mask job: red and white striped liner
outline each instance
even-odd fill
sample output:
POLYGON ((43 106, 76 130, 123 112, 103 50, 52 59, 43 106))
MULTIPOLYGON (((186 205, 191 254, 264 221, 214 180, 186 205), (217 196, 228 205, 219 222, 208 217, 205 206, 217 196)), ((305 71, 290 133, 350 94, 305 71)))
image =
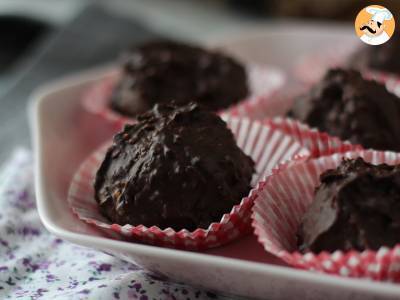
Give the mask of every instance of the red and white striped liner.
MULTIPOLYGON (((120 130, 127 123, 131 123, 135 122, 135 118, 126 117, 111 109, 109 105, 113 89, 120 76, 118 72, 113 71, 112 74, 104 79, 92 85, 83 96, 83 105, 88 112, 95 114, 113 124, 115 129, 120 130)), ((234 109, 238 105, 245 102, 256 102, 258 98, 262 99, 282 87, 286 78, 283 73, 277 69, 266 66, 252 65, 248 65, 246 69, 249 82, 250 96, 229 108, 227 110, 234 109)))
POLYGON ((250 118, 256 120, 262 120, 262 122, 291 136, 304 147, 310 150, 312 157, 317 157, 325 155, 329 155, 335 153, 341 153, 353 150, 360 150, 363 148, 359 145, 353 145, 347 141, 342 141, 340 138, 331 136, 326 133, 320 133, 317 128, 312 128, 305 124, 293 119, 283 117, 291 107, 295 98, 305 92, 306 88, 301 85, 293 85, 290 88, 277 92, 261 101, 254 106, 247 103, 238 106, 239 110, 231 111, 232 115, 241 116, 246 115, 250 118))
POLYGON ((248 117, 254 120, 261 120, 267 118, 272 118, 278 116, 284 116, 288 110, 292 107, 295 97, 307 92, 309 88, 303 84, 290 83, 291 84, 281 88, 269 94, 256 97, 254 97, 248 101, 245 101, 229 109, 228 108, 229 113, 238 116, 243 116, 248 117))
POLYGON ((309 253, 303 254, 296 251, 296 233, 300 224, 302 217, 313 200, 315 188, 319 185, 319 176, 326 170, 336 168, 341 162, 343 158, 353 158, 362 157, 365 161, 375 164, 385 163, 391 165, 400 163, 400 153, 367 150, 365 151, 356 151, 332 155, 306 161, 296 161, 290 165, 284 164, 273 170, 273 174, 252 193, 256 198, 252 216, 252 224, 259 241, 263 246, 265 250, 280 258, 290 265, 299 268, 320 272, 350 277, 368 278, 374 280, 400 282, 400 244, 393 248, 382 247, 377 251, 336 251, 332 253, 324 252, 319 254, 309 253))
MULTIPOLYGON (((239 204, 233 207, 231 211, 223 216, 220 222, 211 224, 207 229, 198 229, 192 232, 185 230, 177 232, 170 228, 162 229, 155 226, 149 228, 141 225, 137 226, 112 224, 99 213, 97 204, 94 198, 93 181, 100 164, 110 143, 91 154, 82 164, 74 176, 69 189, 68 200, 71 207, 81 220, 99 227, 106 231, 114 232, 118 234, 120 238, 128 238, 138 242, 155 245, 190 250, 200 250, 220 246, 247 234, 251 232, 251 210, 255 197, 252 193, 242 199, 239 204)), ((299 160, 308 158, 310 154, 308 150, 303 148, 295 140, 279 131, 259 122, 252 121, 245 118, 241 119, 224 113, 223 118, 234 134, 239 147, 255 161, 257 174, 253 178, 252 186, 254 186, 271 172, 272 168, 281 163, 294 157, 299 160)))
POLYGON ((304 147, 310 151, 312 157, 317 157, 329 155, 336 153, 342 153, 350 151, 362 150, 364 148, 360 145, 354 145, 347 141, 342 141, 340 138, 331 136, 326 133, 318 131, 318 129, 309 127, 309 126, 296 120, 288 118, 277 117, 270 119, 265 119, 264 123, 291 136, 304 147))
MULTIPOLYGON (((353 145, 347 141, 343 141, 337 137, 331 136, 326 133, 320 132, 316 128, 312 128, 305 124, 292 119, 283 117, 292 106, 295 98, 304 93, 310 88, 303 84, 292 84, 291 86, 280 90, 270 95, 257 102, 247 102, 239 105, 233 110, 229 112, 237 116, 246 116, 255 120, 263 120, 268 125, 280 130, 293 137, 304 147, 310 150, 313 157, 317 157, 331 154, 363 149, 362 145, 353 145)), ((388 90, 400 96, 400 79, 380 72, 370 72, 364 74, 365 78, 373 79, 386 84, 388 90)))
MULTIPOLYGON (((260 119, 262 115, 271 116, 277 116, 279 117, 263 118, 262 122, 291 136, 304 147, 310 150, 312 157, 317 157, 337 153, 341 153, 353 150, 359 150, 363 149, 361 145, 354 145, 347 141, 342 141, 340 138, 331 136, 326 133, 320 132, 317 128, 312 128, 305 124, 293 119, 281 117, 278 115, 284 115, 292 102, 294 96, 286 98, 282 97, 264 101, 261 108, 257 110, 252 108, 245 113, 240 113, 237 111, 231 113, 235 115, 248 115, 248 117, 255 120, 260 119)), ((244 108, 245 105, 241 107, 244 108)))

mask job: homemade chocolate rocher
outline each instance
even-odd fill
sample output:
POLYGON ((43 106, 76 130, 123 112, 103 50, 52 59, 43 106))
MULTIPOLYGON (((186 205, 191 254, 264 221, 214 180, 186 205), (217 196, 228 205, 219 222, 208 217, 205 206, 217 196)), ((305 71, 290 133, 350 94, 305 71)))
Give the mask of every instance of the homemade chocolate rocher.
POLYGON ((378 150, 387 150, 400 151, 400 98, 388 91, 384 85, 374 81, 365 79, 355 70, 334 69, 328 71, 322 81, 315 85, 308 93, 297 98, 288 115, 322 131, 338 137, 344 140, 348 140, 354 144, 360 144, 366 148, 372 148, 378 150))
POLYGON ((361 158, 344 160, 336 169, 325 171, 320 177, 320 184, 315 193, 314 200, 303 217, 302 223, 299 230, 299 246, 302 251, 311 251, 317 253, 324 251, 332 252, 336 250, 350 251, 355 250, 361 251, 367 249, 377 250, 382 246, 392 247, 400 242, 400 165, 392 166, 386 164, 374 165, 366 162, 361 158))
POLYGON ((112 222, 122 225, 128 224, 133 225, 157 226, 163 229, 170 227, 176 230, 186 229, 190 231, 200 228, 206 229, 213 222, 217 222, 248 194, 254 169, 254 163, 251 158, 243 153, 236 143, 232 133, 220 117, 193 102, 180 107, 173 104, 157 105, 150 111, 138 117, 138 123, 125 126, 124 130, 115 136, 113 144, 109 149, 97 173, 95 183, 95 197, 102 213, 112 222))
POLYGON ((191 101, 198 102, 210 110, 217 111, 243 100, 249 94, 248 80, 245 68, 233 58, 221 53, 186 44, 168 41, 158 41, 149 43, 134 48, 122 58, 122 74, 114 90, 111 101, 111 108, 124 115, 133 117, 150 109, 157 103, 167 103, 172 100, 179 104, 186 104, 191 101))

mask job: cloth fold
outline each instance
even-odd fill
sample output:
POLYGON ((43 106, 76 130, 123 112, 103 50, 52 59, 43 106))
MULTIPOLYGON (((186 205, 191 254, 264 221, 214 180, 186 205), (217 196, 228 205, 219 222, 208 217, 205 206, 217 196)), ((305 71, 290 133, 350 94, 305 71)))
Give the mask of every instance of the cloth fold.
POLYGON ((50 234, 42 225, 36 210, 33 183, 32 155, 27 149, 18 149, 0 171, 0 299, 136 299, 140 300, 163 299, 228 299, 209 292, 180 284, 169 282, 164 278, 150 274, 137 266, 110 256, 98 251, 78 246, 62 240, 50 234))

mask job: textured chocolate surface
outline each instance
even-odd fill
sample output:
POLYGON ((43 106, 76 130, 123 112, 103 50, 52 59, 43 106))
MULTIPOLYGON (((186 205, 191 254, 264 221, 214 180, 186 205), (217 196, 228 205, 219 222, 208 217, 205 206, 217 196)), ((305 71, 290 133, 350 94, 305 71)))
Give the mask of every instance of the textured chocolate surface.
POLYGON ((329 71, 322 80, 311 89, 309 93, 298 98, 288 115, 330 134, 353 143, 362 145, 366 148, 372 148, 380 150, 387 150, 400 151, 400 99, 387 91, 386 87, 376 82, 363 79, 358 71, 350 70, 334 69, 329 71))
POLYGON ((169 227, 176 230, 185 229, 207 228, 214 221, 220 221, 224 213, 227 213, 248 194, 254 169, 254 164, 251 158, 244 154, 236 144, 232 133, 218 116, 201 108, 194 102, 178 108, 173 105, 157 105, 149 112, 139 117, 139 123, 126 126, 123 131, 115 136, 114 141, 97 173, 95 184, 95 196, 104 215, 113 222, 123 225, 128 224, 135 225, 158 226, 163 229, 169 227))
POLYGON ((162 41, 149 43, 131 50, 123 59, 123 72, 122 77, 114 91, 111 102, 111 108, 125 115, 132 116, 142 113, 152 108, 155 104, 173 101, 178 104, 186 104, 191 101, 197 102, 214 111, 227 107, 245 98, 248 94, 247 75, 243 66, 232 58, 220 53, 210 51, 196 47, 173 42, 162 41))
POLYGON ((315 199, 304 216, 299 231, 299 244, 302 251, 310 250, 317 253, 323 251, 348 250, 353 249, 358 250, 371 249, 375 250, 382 246, 393 246, 400 241, 400 166, 391 166, 384 164, 376 166, 366 163, 363 159, 359 158, 355 160, 344 160, 337 169, 324 172, 320 177, 321 183, 315 193, 315 199))
POLYGON ((370 69, 387 72, 393 73, 400 74, 400 61, 399 57, 400 49, 400 33, 393 35, 391 39, 387 42, 381 45, 373 46, 366 45, 361 48, 357 49, 350 57, 348 62, 351 67, 359 69, 370 69))

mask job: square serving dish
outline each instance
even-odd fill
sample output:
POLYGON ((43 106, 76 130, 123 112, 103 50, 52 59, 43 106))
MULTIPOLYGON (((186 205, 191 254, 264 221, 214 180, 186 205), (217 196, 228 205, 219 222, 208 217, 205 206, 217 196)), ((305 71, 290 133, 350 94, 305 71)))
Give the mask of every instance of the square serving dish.
POLYGON ((173 280, 224 293, 233 294, 251 298, 274 299, 400 299, 400 285, 339 277, 299 270, 288 267, 272 256, 267 254, 252 235, 229 245, 200 253, 169 249, 115 240, 105 236, 94 228, 79 220, 72 212, 67 203, 67 194, 71 178, 81 162, 95 149, 114 134, 112 127, 84 111, 81 104, 81 96, 88 86, 110 74, 110 68, 106 67, 72 76, 44 86, 34 94, 31 107, 32 119, 32 132, 34 141, 36 170, 36 191, 38 210, 43 223, 48 230, 59 237, 74 243, 106 252, 122 259, 139 265, 151 271, 164 274, 173 280))

